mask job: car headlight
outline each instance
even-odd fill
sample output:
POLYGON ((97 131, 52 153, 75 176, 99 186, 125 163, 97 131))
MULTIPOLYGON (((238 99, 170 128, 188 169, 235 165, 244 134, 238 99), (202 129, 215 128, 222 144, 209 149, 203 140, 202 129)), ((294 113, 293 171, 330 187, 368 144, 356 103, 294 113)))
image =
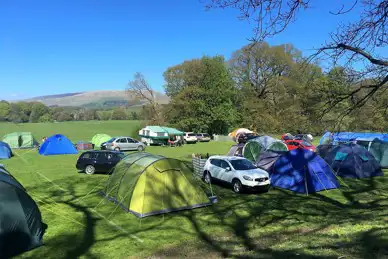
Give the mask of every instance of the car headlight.
POLYGON ((253 179, 251 177, 244 175, 243 178, 248 181, 253 181, 253 179))

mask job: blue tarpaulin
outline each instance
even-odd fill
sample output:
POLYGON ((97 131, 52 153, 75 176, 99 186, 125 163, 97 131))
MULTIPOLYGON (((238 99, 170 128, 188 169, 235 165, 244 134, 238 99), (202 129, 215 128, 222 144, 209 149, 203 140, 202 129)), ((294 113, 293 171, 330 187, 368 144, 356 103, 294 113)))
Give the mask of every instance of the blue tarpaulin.
POLYGON ((388 142, 388 133, 384 133, 362 132, 338 132, 336 133, 326 132, 322 137, 320 140, 320 145, 329 143, 333 144, 337 144, 340 142, 348 142, 353 141, 359 139, 374 139, 376 138, 384 142, 388 142))

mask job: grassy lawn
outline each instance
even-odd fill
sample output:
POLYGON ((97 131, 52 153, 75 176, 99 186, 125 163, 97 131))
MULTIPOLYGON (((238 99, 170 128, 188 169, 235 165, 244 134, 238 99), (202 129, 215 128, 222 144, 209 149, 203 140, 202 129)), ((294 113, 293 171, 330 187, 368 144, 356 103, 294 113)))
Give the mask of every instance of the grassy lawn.
MULTIPOLYGON (((91 176, 77 173, 74 166, 78 156, 74 155, 44 157, 38 155, 37 150, 18 150, 12 159, 1 161, 18 180, 26 187, 28 192, 39 205, 44 221, 49 227, 44 238, 45 246, 24 254, 21 258, 163 258, 167 257, 180 258, 220 258, 224 257, 239 258, 388 258, 388 176, 378 177, 372 179, 343 181, 343 187, 339 190, 333 190, 311 195, 298 195, 288 191, 271 189, 268 193, 235 195, 231 189, 223 186, 213 186, 219 202, 209 207, 139 219, 99 196, 98 192, 103 188, 109 176, 99 174, 91 176)), ((129 135, 132 129, 137 127, 137 122, 80 122, 76 123, 28 124, 19 125, 0 124, 0 136, 13 131, 32 131, 39 141, 40 137, 58 133, 66 134, 72 141, 89 140, 96 133, 106 133, 114 135, 129 135)), ((195 153, 226 154, 231 143, 210 142, 184 146, 180 148, 148 147, 147 151, 153 153, 190 161, 190 154, 195 153)), ((198 181, 208 193, 208 188, 198 181)))

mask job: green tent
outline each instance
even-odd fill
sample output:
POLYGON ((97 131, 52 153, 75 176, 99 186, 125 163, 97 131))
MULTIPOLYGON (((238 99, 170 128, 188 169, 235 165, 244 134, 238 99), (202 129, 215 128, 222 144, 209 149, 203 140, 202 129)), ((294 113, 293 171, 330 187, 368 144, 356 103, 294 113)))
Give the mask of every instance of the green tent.
POLYGON ((38 145, 38 144, 35 140, 31 132, 16 132, 5 135, 3 138, 3 142, 7 143, 12 149, 17 148, 33 148, 33 147, 38 145))
POLYGON ((144 217, 159 214, 211 205, 211 202, 203 190, 196 184, 191 172, 185 164, 181 161, 160 156, 144 153, 135 153, 125 157, 116 166, 108 181, 104 192, 104 196, 115 203, 120 205, 124 210, 133 214, 139 217, 144 217))
POLYGON ((263 137, 258 137, 250 140, 246 143, 243 149, 243 156, 249 160, 253 162, 258 162, 258 160, 261 154, 266 151, 273 151, 277 152, 288 151, 288 149, 286 145, 281 141, 273 138, 269 136, 261 136, 263 137))
POLYGON ((101 144, 112 139, 112 137, 106 134, 97 134, 95 135, 94 135, 91 141, 95 148, 100 148, 101 144))
POLYGON ((356 143, 361 146, 362 146, 368 150, 375 158, 380 164, 382 168, 388 168, 388 142, 384 142, 377 138, 370 139, 366 138, 357 138, 356 143))

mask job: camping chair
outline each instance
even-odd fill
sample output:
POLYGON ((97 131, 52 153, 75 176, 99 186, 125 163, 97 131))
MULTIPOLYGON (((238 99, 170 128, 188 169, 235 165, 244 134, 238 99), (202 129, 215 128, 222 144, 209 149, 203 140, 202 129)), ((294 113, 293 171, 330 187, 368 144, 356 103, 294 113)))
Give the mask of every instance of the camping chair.
POLYGON ((173 140, 169 139, 168 141, 168 145, 171 147, 178 147, 182 146, 182 144, 180 140, 178 139, 173 140))

